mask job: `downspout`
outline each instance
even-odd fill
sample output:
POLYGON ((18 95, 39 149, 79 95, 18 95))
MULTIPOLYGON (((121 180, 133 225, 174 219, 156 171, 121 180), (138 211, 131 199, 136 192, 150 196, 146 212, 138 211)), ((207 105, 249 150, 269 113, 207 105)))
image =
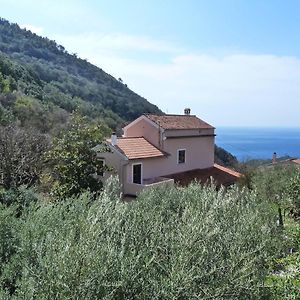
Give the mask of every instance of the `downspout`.
POLYGON ((157 124, 158 122, 158 143, 160 149, 161 147, 161 130, 160 123, 158 120, 157 124))
POLYGON ((158 133, 158 142, 159 148, 163 150, 164 148, 164 144, 163 135, 165 130, 160 126, 160 122, 158 120, 158 127, 159 125, 158 131, 159 135, 158 133))
POLYGON ((129 165, 129 161, 127 160, 121 160, 120 169, 121 167, 121 173, 120 171, 121 176, 120 181, 121 179, 121 185, 122 195, 124 195, 125 183, 126 185, 127 181, 125 181, 126 177, 125 168, 125 166, 129 165))
POLYGON ((164 133, 165 135, 165 130, 164 128, 161 132, 161 138, 160 136, 161 140, 161 149, 164 150, 164 144, 165 138, 164 133))

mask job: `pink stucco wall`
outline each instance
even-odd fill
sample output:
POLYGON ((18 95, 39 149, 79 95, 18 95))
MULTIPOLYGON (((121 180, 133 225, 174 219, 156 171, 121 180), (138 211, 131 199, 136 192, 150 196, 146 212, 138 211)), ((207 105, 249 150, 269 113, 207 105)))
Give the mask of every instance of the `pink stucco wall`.
POLYGON ((160 137, 158 129, 148 121, 144 119, 141 119, 132 126, 126 129, 124 129, 124 136, 127 137, 139 137, 143 136, 144 137, 151 143, 157 147, 160 147, 160 137))
POLYGON ((167 139, 165 142, 165 151, 169 153, 169 156, 161 158, 154 158, 138 160, 129 161, 129 163, 126 167, 127 181, 132 183, 132 165, 135 163, 142 163, 142 175, 144 179, 167 175, 195 169, 200 169, 212 167, 214 163, 214 137, 199 137, 195 138, 167 139), (186 149, 186 162, 182 164, 177 164, 177 149, 186 149))
POLYGON ((123 192, 131 194, 135 191, 138 192, 142 187, 132 183, 132 165, 136 163, 142 163, 142 179, 148 179, 186 171, 196 169, 202 169, 214 166, 214 129, 176 130, 167 130, 159 132, 159 127, 141 117, 134 122, 134 125, 124 128, 124 137, 145 137, 148 141, 169 154, 168 156, 159 158, 152 158, 136 160, 128 160, 115 152, 104 154, 107 164, 112 165, 119 176, 120 180, 123 185, 123 192), (177 164, 177 151, 180 149, 186 149, 186 158, 185 163, 177 164))
POLYGON ((194 136, 205 135, 213 135, 214 133, 214 128, 210 128, 208 129, 190 129, 172 130, 167 130, 164 132, 164 136, 168 137, 175 136, 194 136))

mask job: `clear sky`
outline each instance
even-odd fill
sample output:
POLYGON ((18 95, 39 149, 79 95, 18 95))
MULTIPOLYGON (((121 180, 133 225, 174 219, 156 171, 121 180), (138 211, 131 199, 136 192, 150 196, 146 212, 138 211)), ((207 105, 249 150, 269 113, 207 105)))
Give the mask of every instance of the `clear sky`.
POLYGON ((76 0, 51 1, 41 0, 0 0, 0 16, 25 27, 41 35, 55 40, 70 52, 75 53, 100 67, 117 78, 121 77, 129 87, 168 113, 182 113, 185 107, 190 107, 193 113, 216 126, 300 126, 300 1, 296 0, 164 0, 108 0, 76 0))

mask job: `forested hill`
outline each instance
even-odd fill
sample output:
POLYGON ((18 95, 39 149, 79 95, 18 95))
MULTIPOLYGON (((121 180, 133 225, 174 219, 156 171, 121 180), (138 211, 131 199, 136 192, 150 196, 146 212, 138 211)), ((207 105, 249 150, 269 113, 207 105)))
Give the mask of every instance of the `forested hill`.
MULTIPOLYGON (((120 80, 116 79, 99 68, 73 54, 68 53, 64 47, 47 38, 41 37, 27 30, 21 29, 18 25, 1 18, 0 23, 0 72, 1 88, 0 93, 17 91, 32 98, 30 101, 37 105, 42 104, 41 110, 61 110, 70 112, 77 108, 83 114, 93 118, 102 117, 109 126, 113 127, 123 121, 132 120, 144 112, 161 112, 157 107, 132 91, 120 80)), ((7 108, 7 98, 4 104, 2 96, 2 110, 7 108)))

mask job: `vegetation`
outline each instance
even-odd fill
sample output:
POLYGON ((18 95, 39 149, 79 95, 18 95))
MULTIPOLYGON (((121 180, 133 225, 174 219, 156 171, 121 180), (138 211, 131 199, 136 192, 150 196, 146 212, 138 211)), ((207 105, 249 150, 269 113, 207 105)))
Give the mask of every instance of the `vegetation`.
POLYGON ((16 217, 14 206, 0 208, 3 244, 1 253, 1 294, 9 299, 12 297, 28 299, 199 299, 259 299, 269 293, 263 282, 268 270, 267 266, 268 257, 278 252, 276 241, 280 234, 276 228, 274 212, 256 197, 255 193, 244 190, 240 193, 237 189, 216 191, 214 187, 204 187, 194 184, 185 189, 172 188, 152 190, 141 195, 136 201, 126 204, 120 201, 118 183, 113 179, 94 202, 91 194, 83 194, 78 198, 52 203, 40 200, 24 210, 21 218, 16 217))
POLYGON ((203 187, 195 182, 186 188, 174 187, 152 189, 140 195, 135 201, 124 203, 121 198, 119 184, 113 177, 104 187, 94 178, 104 170, 93 149, 114 129, 144 112, 160 113, 159 109, 129 90, 121 78, 117 80, 48 39, 40 37, 0 18, 0 261, 0 299, 299 299, 300 237, 300 169, 289 165, 260 167, 258 161, 242 165, 223 149, 216 147, 217 162, 226 166, 234 166, 245 174, 237 186, 217 190, 214 185, 203 187))
POLYGON ((11 125, 6 127, 0 126, 0 185, 5 189, 17 188, 22 185, 31 186, 39 181, 39 177, 43 168, 43 156, 45 152, 49 147, 49 141, 46 136, 31 130, 25 130, 11 125))
POLYGON ((215 162, 226 167, 237 167, 238 163, 238 162, 237 158, 228 152, 224 149, 216 145, 215 146, 215 162))
MULTIPOLYGON (((19 95, 25 95, 31 97, 21 104, 27 113, 31 108, 42 118, 47 117, 51 119, 52 114, 70 113, 76 109, 82 114, 94 118, 101 118, 112 128, 125 121, 129 121, 134 119, 144 112, 161 113, 159 109, 129 89, 122 81, 114 78, 100 69, 84 60, 78 58, 76 54, 69 54, 63 47, 55 42, 20 28, 17 24, 10 23, 4 19, 0 19, 0 93, 20 92, 16 95, 7 95, 1 101, 0 111, 4 109, 10 111, 17 119, 22 113, 14 109, 19 95)), ((44 130, 49 130, 53 126, 49 126, 44 130)))
POLYGON ((299 179, 300 169, 286 166, 257 172, 252 178, 252 189, 236 187, 217 190, 214 185, 204 186, 195 183, 186 188, 173 187, 152 189, 141 194, 134 202, 122 203, 118 182, 113 177, 106 185, 103 191, 96 195, 89 192, 80 193, 76 197, 50 198, 23 187, 1 191, 0 196, 0 233, 1 245, 0 294, 3 299, 163 299, 297 299, 299 295, 299 276, 297 271, 299 267, 300 225, 294 213, 298 209, 300 184, 299 179), (283 212, 285 228, 278 226, 278 192, 280 196, 280 205, 285 208, 283 212), (266 193, 269 182, 274 183, 270 196, 266 193), (280 174, 281 180, 276 181, 280 174))
POLYGON ((101 173, 103 166, 101 161, 97 159, 96 154, 93 148, 101 143, 104 138, 108 134, 109 130, 105 125, 99 124, 90 124, 77 114, 73 114, 70 127, 53 140, 53 145, 51 149, 47 154, 47 159, 52 171, 52 175, 54 180, 53 189, 54 193, 61 198, 79 194, 88 189, 93 192, 99 191, 101 188, 101 184, 96 176, 91 176, 91 174, 97 175, 97 173, 101 173))

